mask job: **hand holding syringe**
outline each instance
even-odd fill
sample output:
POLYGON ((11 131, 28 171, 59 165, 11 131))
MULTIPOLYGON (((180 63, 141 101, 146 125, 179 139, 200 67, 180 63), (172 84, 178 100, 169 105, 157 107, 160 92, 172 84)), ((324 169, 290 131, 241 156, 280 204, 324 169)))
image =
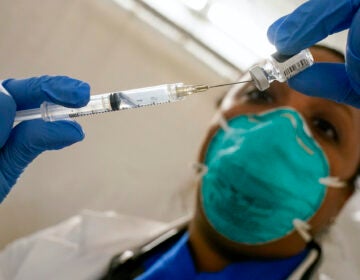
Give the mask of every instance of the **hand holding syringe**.
MULTIPOLYGON (((181 83, 167 84, 156 86, 117 92, 108 93, 92 96, 88 104, 84 107, 75 109, 65 107, 51 103, 45 102, 39 108, 20 111, 16 112, 15 122, 41 118, 47 121, 52 121, 89 115, 127 109, 178 101, 196 93, 205 91, 212 88, 248 82, 250 81, 241 81, 233 83, 221 84, 211 86, 205 85, 185 85, 181 83)), ((249 70, 252 80, 251 80, 260 91, 267 89, 272 81, 277 80, 283 82, 307 68, 313 64, 313 58, 309 50, 307 49, 293 56, 286 56, 276 53, 271 56, 264 66, 255 66, 249 70)))
POLYGON ((18 111, 16 112, 15 122, 41 118, 47 121, 53 121, 70 118, 74 118, 83 116, 109 112, 126 109, 144 107, 142 106, 154 105, 178 101, 183 99, 187 96, 216 87, 241 83, 248 82, 248 80, 234 83, 217 85, 212 86, 202 85, 195 86, 189 85, 185 85, 181 83, 167 84, 156 86, 110 93, 95 95, 91 96, 89 103, 85 106, 81 108, 69 108, 47 102, 43 103, 40 108, 18 111))

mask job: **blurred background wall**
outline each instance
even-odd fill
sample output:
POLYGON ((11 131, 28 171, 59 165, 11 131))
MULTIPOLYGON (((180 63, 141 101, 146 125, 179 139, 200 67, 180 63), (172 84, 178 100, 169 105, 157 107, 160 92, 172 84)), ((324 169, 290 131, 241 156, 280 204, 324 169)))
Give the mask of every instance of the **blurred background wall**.
MULTIPOLYGON (((191 191, 192 172, 188 164, 196 159, 196 153, 207 125, 215 109, 215 102, 222 94, 222 90, 190 98, 183 102, 79 119, 86 133, 84 141, 64 150, 45 153, 29 166, 11 193, 0 207, 0 247, 12 240, 58 222, 84 209, 109 210, 168 221, 185 213, 187 193, 191 191)), ((1 78, 45 75, 67 75, 89 82, 93 94, 174 82, 197 83, 213 83, 222 81, 218 75, 179 47, 131 15, 126 13, 111 1, 83 0, 55 0, 49 1, 3 0, 0 4, 0 45, 1 78)))

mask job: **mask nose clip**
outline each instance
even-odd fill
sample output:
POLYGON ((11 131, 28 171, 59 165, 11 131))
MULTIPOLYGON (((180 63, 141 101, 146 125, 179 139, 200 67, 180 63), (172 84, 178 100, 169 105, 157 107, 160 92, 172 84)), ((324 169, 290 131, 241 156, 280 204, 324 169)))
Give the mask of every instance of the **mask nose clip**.
POLYGON ((296 230, 306 243, 310 242, 312 239, 311 235, 309 233, 310 228, 311 230, 311 226, 307 223, 302 220, 298 219, 294 219, 293 221, 293 225, 296 230))
POLYGON ((289 119, 295 130, 296 129, 298 128, 299 121, 301 122, 302 120, 303 125, 302 127, 304 131, 308 136, 312 136, 311 130, 310 129, 303 115, 295 110, 291 108, 290 110, 289 108, 287 113, 283 113, 282 116, 289 119), (294 116, 294 113, 298 114, 300 118, 300 120, 294 116))
POLYGON ((227 132, 231 131, 231 127, 229 126, 227 121, 226 119, 220 111, 217 115, 217 121, 220 127, 226 132, 227 132))
POLYGON ((197 177, 201 178, 208 172, 208 168, 205 164, 197 162, 191 164, 191 167, 194 171, 197 176, 197 177))

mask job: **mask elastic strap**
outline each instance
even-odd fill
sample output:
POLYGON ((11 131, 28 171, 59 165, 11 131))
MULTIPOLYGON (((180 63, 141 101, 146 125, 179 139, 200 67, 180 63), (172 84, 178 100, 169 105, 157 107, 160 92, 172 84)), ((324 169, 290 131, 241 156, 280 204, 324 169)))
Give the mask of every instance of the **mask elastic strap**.
POLYGON ((196 162, 191 164, 191 168, 195 171, 195 173, 198 178, 202 178, 208 171, 208 167, 205 164, 196 162))
POLYGON ((228 124, 228 123, 226 119, 221 112, 219 112, 216 117, 217 117, 217 121, 221 128, 226 132, 230 131, 231 129, 231 128, 228 124))
POLYGON ((309 233, 310 228, 311 228, 309 224, 299 219, 294 219, 293 222, 294 227, 307 244, 306 248, 308 248, 308 252, 306 256, 302 262, 293 272, 287 279, 289 280, 310 279, 317 267, 321 259, 322 255, 322 251, 320 246, 314 241, 312 237, 309 233))
POLYGON ((319 181, 319 183, 329 187, 337 188, 341 188, 346 187, 347 184, 343 181, 341 181, 338 177, 334 177, 330 176, 328 177, 320 178, 319 181))
POLYGON ((313 239, 311 235, 309 233, 310 228, 311 230, 311 226, 306 222, 299 219, 295 219, 294 218, 293 223, 295 229, 307 244, 308 243, 313 239))

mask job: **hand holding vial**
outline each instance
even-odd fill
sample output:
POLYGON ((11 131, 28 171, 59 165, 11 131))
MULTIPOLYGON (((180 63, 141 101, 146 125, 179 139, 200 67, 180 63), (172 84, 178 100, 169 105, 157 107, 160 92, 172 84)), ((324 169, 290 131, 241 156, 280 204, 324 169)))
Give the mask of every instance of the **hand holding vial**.
POLYGON ((292 55, 315 44, 330 35, 343 30, 349 29, 346 52, 346 63, 317 63, 312 67, 289 80, 289 85, 294 89, 307 95, 326 98, 360 108, 360 0, 313 0, 307 1, 290 14, 279 19, 272 24, 268 30, 268 37, 271 43, 273 43, 281 54, 292 55))

